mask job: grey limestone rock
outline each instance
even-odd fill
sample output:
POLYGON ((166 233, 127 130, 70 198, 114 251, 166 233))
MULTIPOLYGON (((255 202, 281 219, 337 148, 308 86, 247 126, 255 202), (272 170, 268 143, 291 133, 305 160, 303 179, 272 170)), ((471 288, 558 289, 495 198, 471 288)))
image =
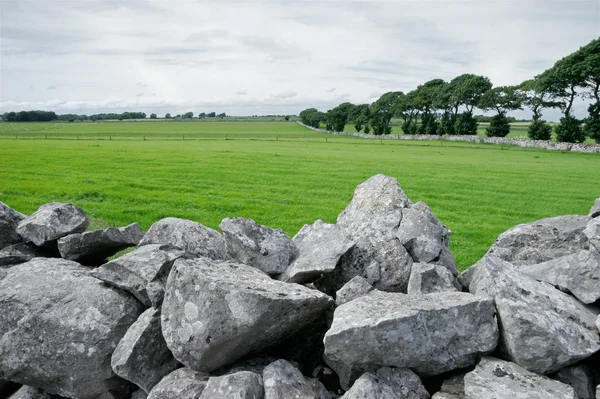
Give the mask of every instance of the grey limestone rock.
POLYGON ((261 225, 252 220, 253 219, 237 218, 227 218, 223 220, 219 226, 225 237, 228 251, 231 257, 239 262, 259 269, 271 275, 283 273, 290 264, 298 255, 298 250, 293 240, 286 235, 282 229, 275 229, 261 225))
POLYGON ((10 399, 50 399, 59 398, 58 396, 52 395, 40 389, 28 386, 22 386, 19 390, 10 396, 10 399))
POLYGON ((494 255, 516 266, 537 264, 565 256, 589 247, 589 241, 583 232, 591 218, 587 216, 573 215, 568 215, 544 219, 534 222, 515 226, 500 235, 488 251, 488 255, 494 255))
POLYGON ((543 282, 539 282, 526 275, 510 264, 495 256, 486 255, 479 264, 475 271, 470 284, 471 293, 491 296, 494 300, 501 330, 500 348, 506 358, 533 372, 545 374, 556 371, 590 356, 600 349, 600 339, 595 323, 597 312, 588 308, 572 297, 543 282))
POLYGON ((71 234, 58 240, 58 248, 60 253, 63 258, 88 265, 95 265, 103 263, 106 258, 126 248, 137 245, 144 235, 137 222, 120 228, 109 228, 102 230, 97 230, 81 233, 71 234))
POLYGON ((597 198, 594 202, 594 203, 590 211, 588 216, 595 218, 599 216, 600 216, 600 198, 597 198))
POLYGON ((464 384, 464 378, 465 374, 461 373, 453 376, 443 381, 440 391, 439 391, 432 395, 431 399, 465 399, 464 384))
POLYGON ((373 373, 368 372, 362 375, 354 384, 351 389, 344 394, 340 399, 429 399, 430 396, 417 375, 408 369, 403 369, 384 367, 373 373))
POLYGON ((277 279, 288 282, 301 283, 307 283, 313 281, 322 275, 333 271, 343 255, 354 246, 354 242, 348 239, 339 226, 332 224, 327 224, 318 219, 314 224, 304 226, 293 239, 294 242, 299 251, 299 256, 277 279))
POLYGON ((73 233, 81 233, 85 231, 88 225, 89 221, 83 210, 71 204, 59 203, 50 203, 41 206, 36 212, 22 220, 18 225, 16 230, 18 234, 26 240, 32 242, 38 246, 50 246, 55 245, 58 239, 73 233))
POLYGON ((16 243, 8 246, 0 250, 0 266, 20 264, 31 260, 37 257, 54 257, 57 253, 49 248, 43 247, 38 247, 31 243, 16 243))
POLYGON ((18 243, 22 241, 22 239, 16 231, 18 225, 26 216, 14 210, 2 202, 0 202, 0 249, 10 245, 18 243))
POLYGON ((167 347, 162 335, 159 309, 150 308, 140 315, 137 321, 133 323, 119 343, 112 354, 111 365, 115 373, 124 379, 134 383, 148 393, 164 377, 171 372, 180 367, 167 347))
MULTIPOLYGON (((393 366, 411 369, 421 376, 435 375, 475 364, 480 355, 489 353, 495 349, 498 339, 498 329, 494 313, 493 301, 489 298, 458 292, 449 292, 420 295, 410 295, 374 291, 369 294, 344 304, 335 310, 333 322, 330 329, 325 336, 325 354, 333 363, 341 362, 346 366, 364 365, 369 366, 393 366)), ((336 365, 328 362, 336 371, 336 365)))
POLYGON ((221 376, 214 376, 209 379, 204 390, 199 399, 264 399, 264 389, 261 375, 247 371, 241 371, 234 373, 221 376))
POLYGON ((362 296, 366 295, 374 289, 365 278, 358 276, 353 278, 340 289, 336 293, 336 305, 339 306, 345 303, 362 296))
POLYGON ((590 304, 596 302, 600 297, 600 252, 595 249, 591 250, 583 250, 545 262, 533 265, 524 265, 519 268, 520 271, 537 280, 546 282, 557 287, 563 291, 572 293, 577 299, 586 304, 590 304))
POLYGON ((141 389, 140 388, 131 395, 131 399, 147 399, 148 395, 148 394, 141 389))
POLYGON ((566 367, 555 374, 553 378, 570 386, 575 390, 576 396, 579 399, 595 399, 595 388, 593 376, 589 368, 585 365, 578 365, 576 366, 566 367))
POLYGON ((573 389, 568 385, 528 371, 516 364, 489 357, 484 357, 473 371, 466 374, 464 379, 465 399, 479 399, 483 398, 506 399, 524 398, 539 399, 555 398, 560 399, 578 399, 573 389))
POLYGON ((169 217, 161 220, 153 224, 138 245, 141 246, 151 244, 172 245, 184 250, 193 256, 205 257, 224 260, 228 258, 225 240, 220 233, 201 224, 193 221, 177 218, 169 217))
POLYGON ((447 292, 460 291, 463 289, 456 280, 455 276, 445 267, 424 263, 414 263, 411 270, 411 275, 408 283, 407 292, 409 294, 425 294, 439 292, 447 292))
POLYGON ((300 398, 313 399, 330 399, 333 397, 318 380, 305 377, 296 367, 286 360, 277 360, 266 367, 263 372, 263 382, 265 393, 264 399, 300 398))
POLYGON ((200 373, 188 368, 181 368, 172 372, 161 380, 150 392, 147 399, 199 399, 206 386, 206 384, 210 376, 205 373, 200 373))
POLYGON ((92 398, 110 391, 122 392, 128 389, 124 381, 116 376, 110 366, 112 352, 127 330, 143 310, 141 304, 128 294, 105 286, 98 280, 90 275, 88 269, 74 262, 61 259, 36 258, 28 262, 8 268, 5 277, 0 280, 0 378, 38 387, 50 393, 68 397, 92 398))
POLYGON ((168 275, 175 260, 187 256, 185 251, 171 245, 148 244, 138 248, 93 270, 92 275, 108 284, 130 292, 145 305, 157 307, 161 304, 164 294, 164 289, 168 275))
POLYGON ((297 284, 290 284, 271 279, 268 275, 252 267, 231 262, 219 262, 204 258, 190 260, 180 259, 175 262, 168 279, 162 310, 162 328, 165 339, 175 358, 185 365, 196 370, 208 372, 231 363, 245 356, 275 345, 320 317, 333 303, 332 299, 316 290, 310 289, 297 284))
POLYGON ((595 249, 600 252, 600 218, 596 217, 589 222, 584 230, 585 236, 589 239, 590 243, 590 249, 595 249))

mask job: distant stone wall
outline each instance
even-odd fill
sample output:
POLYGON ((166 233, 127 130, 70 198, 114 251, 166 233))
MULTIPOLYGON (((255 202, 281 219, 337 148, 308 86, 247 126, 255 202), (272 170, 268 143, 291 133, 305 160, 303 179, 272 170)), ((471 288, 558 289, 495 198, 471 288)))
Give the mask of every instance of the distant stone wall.
POLYGON ((346 135, 367 138, 426 141, 433 140, 438 140, 457 142, 464 142, 490 144, 505 145, 509 145, 521 147, 540 148, 540 149, 566 151, 586 153, 600 153, 600 144, 583 144, 561 143, 543 140, 530 140, 526 138, 512 138, 490 137, 463 135, 454 136, 422 135, 403 135, 394 134, 378 136, 357 132, 331 132, 324 129, 319 129, 309 126, 297 121, 297 123, 304 127, 315 131, 337 135, 346 135))

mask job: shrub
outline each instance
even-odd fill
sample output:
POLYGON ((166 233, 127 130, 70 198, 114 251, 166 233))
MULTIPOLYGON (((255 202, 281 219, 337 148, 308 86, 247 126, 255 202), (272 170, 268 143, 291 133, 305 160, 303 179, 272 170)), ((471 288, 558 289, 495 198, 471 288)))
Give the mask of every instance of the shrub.
POLYGON ((504 114, 498 114, 493 116, 490 120, 490 124, 486 129, 486 135, 489 137, 506 137, 510 132, 510 125, 507 118, 504 114))
POLYGON ((528 129, 528 135, 531 140, 550 140, 551 136, 552 128, 546 121, 540 119, 532 122, 528 129))
POLYGON ((574 117, 570 116, 565 116, 560 119, 560 123, 555 127, 555 131, 558 142, 581 143, 585 140, 585 134, 581 126, 582 121, 574 117))

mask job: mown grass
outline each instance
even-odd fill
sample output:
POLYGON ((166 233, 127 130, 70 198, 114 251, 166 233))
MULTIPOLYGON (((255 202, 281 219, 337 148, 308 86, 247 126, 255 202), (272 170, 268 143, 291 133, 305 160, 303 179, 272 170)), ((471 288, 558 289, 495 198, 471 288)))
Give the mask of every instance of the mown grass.
POLYGON ((568 153, 457 143, 364 140, 350 137, 331 137, 304 129, 293 123, 268 123, 269 127, 243 123, 232 126, 223 125, 222 131, 211 124, 195 123, 185 129, 195 129, 196 140, 128 139, 121 137, 137 133, 138 123, 112 123, 113 130, 101 126, 102 131, 89 132, 90 138, 99 133, 114 134, 114 140, 18 140, 6 138, 0 140, 0 200, 24 213, 34 212, 42 203, 54 201, 73 202, 84 209, 98 227, 123 225, 138 221, 144 229, 163 217, 172 216, 195 220, 215 229, 224 217, 240 216, 252 218, 263 224, 283 229, 292 236, 306 223, 319 219, 332 223, 351 200, 355 186, 375 174, 382 173, 396 177, 411 200, 427 202, 438 217, 454 231, 450 246, 461 268, 466 268, 482 256, 500 233, 513 225, 562 214, 587 214, 595 198, 600 196, 600 155, 568 153), (269 140, 248 140, 256 131, 272 134, 269 140), (238 138, 231 140, 216 139, 220 135, 236 133, 238 138), (199 140, 203 137, 216 137, 209 140, 199 140))

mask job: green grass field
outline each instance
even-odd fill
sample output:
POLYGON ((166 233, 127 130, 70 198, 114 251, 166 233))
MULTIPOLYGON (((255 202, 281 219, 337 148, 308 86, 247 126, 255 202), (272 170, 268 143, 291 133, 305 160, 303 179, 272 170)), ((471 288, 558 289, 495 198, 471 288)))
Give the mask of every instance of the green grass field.
POLYGON ((375 174, 382 173, 396 177, 411 200, 427 202, 441 221, 452 229, 451 249, 463 270, 483 255, 499 234, 514 225, 561 214, 587 214, 595 198, 600 196, 600 155, 568 153, 461 143, 370 140, 316 133, 291 122, 218 122, 208 123, 108 122, 81 124, 0 124, 0 200, 24 213, 31 213, 44 203, 55 201, 72 202, 81 207, 93 218, 95 227, 118 226, 138 221, 145 230, 155 221, 168 216, 192 219, 216 229, 224 217, 238 216, 249 217, 269 226, 282 228, 292 236, 306 223, 319 219, 332 223, 351 200, 355 186, 375 174), (39 139, 13 139, 15 133, 19 137, 35 137, 39 139), (191 139, 179 139, 180 134, 191 139))

